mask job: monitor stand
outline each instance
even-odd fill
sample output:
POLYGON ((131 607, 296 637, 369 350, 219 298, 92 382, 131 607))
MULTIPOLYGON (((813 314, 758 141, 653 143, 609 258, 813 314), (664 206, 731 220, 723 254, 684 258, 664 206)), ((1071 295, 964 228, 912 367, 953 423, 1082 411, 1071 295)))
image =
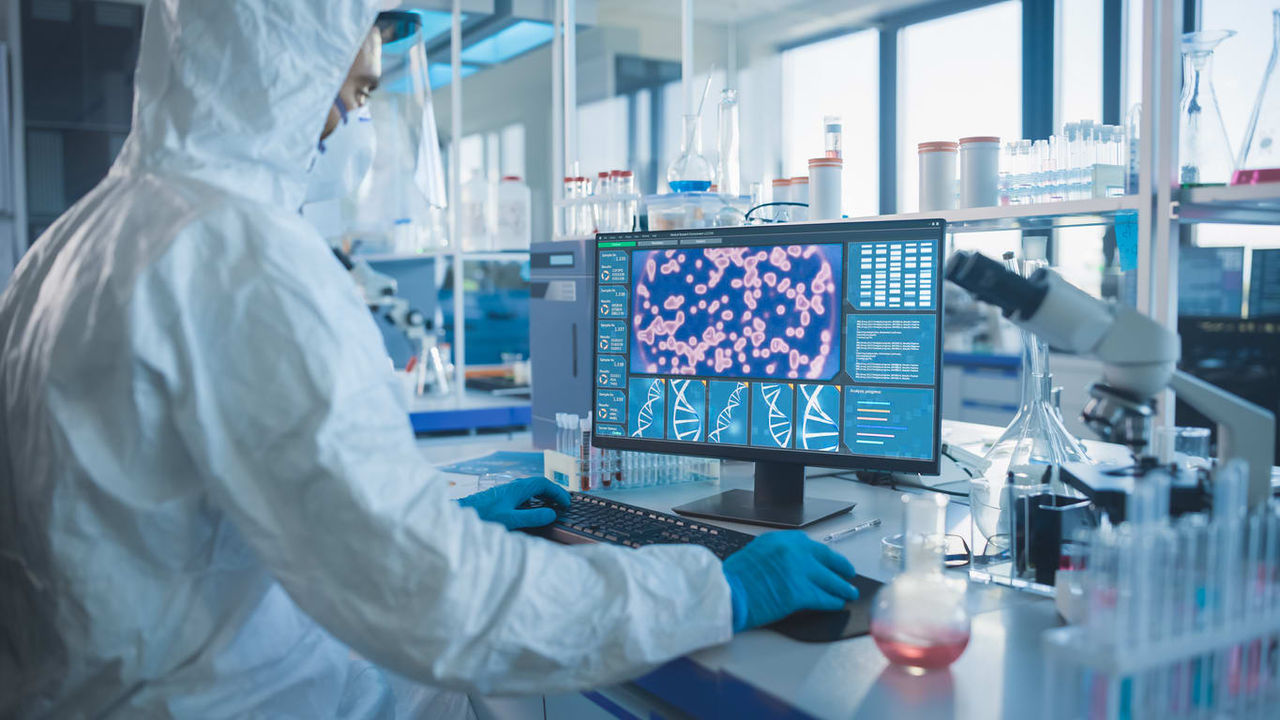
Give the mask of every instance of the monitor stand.
POLYGON ((800 528, 849 511, 855 503, 804 497, 804 465, 791 463, 757 462, 755 466, 754 491, 735 489, 673 508, 674 512, 687 516, 781 528, 800 528))

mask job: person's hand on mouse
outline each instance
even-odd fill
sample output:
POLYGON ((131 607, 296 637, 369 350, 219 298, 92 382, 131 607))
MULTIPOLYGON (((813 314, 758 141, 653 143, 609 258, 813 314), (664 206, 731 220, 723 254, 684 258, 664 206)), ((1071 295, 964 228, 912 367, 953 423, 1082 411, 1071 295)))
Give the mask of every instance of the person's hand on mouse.
POLYGON ((551 507, 521 508, 523 504, 535 498, 567 510, 571 503, 571 497, 566 490, 543 477, 526 477, 462 498, 457 502, 462 506, 474 509, 482 520, 499 523, 511 530, 544 526, 556 521, 557 511, 551 507))
POLYGON ((735 632, 768 624, 799 610, 839 610, 847 603, 858 599, 860 591, 850 583, 857 573, 849 560, 825 545, 811 539, 803 532, 796 530, 766 533, 723 561, 722 569, 730 587, 733 607, 733 627, 735 632))

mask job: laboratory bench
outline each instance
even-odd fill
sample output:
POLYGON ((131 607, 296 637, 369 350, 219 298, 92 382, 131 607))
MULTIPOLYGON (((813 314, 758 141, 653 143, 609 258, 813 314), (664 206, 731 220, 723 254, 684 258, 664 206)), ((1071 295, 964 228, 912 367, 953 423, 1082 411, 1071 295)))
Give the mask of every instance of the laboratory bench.
MULTIPOLYGON (((628 684, 577 694, 545 698, 477 699, 481 718, 587 717, 616 718, 683 717, 706 718, 768 717, 785 718, 994 718, 1035 717, 1041 714, 1045 666, 1041 634, 1060 623, 1052 600, 1000 586, 973 583, 969 589, 969 604, 973 617, 971 642, 951 669, 916 675, 888 664, 870 636, 819 644, 798 642, 766 629, 740 633, 728 644, 699 651, 676 660, 628 684)), ((904 530, 899 490, 860 483, 827 470, 813 468, 806 482, 806 495, 857 502, 851 513, 817 523, 804 530, 815 539, 865 520, 881 518, 883 524, 831 545, 850 559, 861 575, 887 582, 897 570, 881 556, 881 539, 904 530)), ((710 482, 608 491, 599 495, 661 511, 722 490, 752 486, 751 465, 726 461, 718 487, 710 482)), ((465 443, 420 440, 424 458, 437 465, 500 450, 531 450, 528 433, 467 438, 465 443)), ((997 427, 944 421, 943 438, 950 442, 978 452, 1001 431, 997 427)), ((970 538, 967 498, 955 498, 948 508, 948 532, 970 538)), ((473 492, 476 479, 448 474, 455 497, 473 492)), ((1092 454, 1113 458, 1126 455, 1121 447, 1086 441, 1092 454)), ((718 522, 723 526, 753 534, 764 532, 764 527, 718 522)))
POLYGON ((452 393, 441 396, 414 396, 410 403, 410 421, 415 434, 443 433, 512 428, 526 428, 531 422, 531 407, 529 399, 524 397, 501 396, 488 393, 468 390, 461 399, 452 393))

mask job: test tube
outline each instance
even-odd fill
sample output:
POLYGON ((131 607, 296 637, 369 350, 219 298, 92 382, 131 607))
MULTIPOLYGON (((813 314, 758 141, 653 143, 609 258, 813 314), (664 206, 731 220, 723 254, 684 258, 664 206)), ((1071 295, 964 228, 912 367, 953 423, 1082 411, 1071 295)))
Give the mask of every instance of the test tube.
POLYGON ((826 115, 823 120, 825 151, 825 156, 829 158, 838 158, 842 157, 842 125, 840 116, 836 115, 826 115))
POLYGON ((579 464, 581 476, 581 487, 584 491, 596 489, 597 482, 592 465, 591 444, 590 438, 592 425, 590 416, 577 417, 580 434, 578 452, 579 464))
POLYGON ((600 232, 611 232, 613 223, 610 216, 612 189, 611 174, 607 171, 599 171, 592 194, 591 210, 595 229, 600 232))

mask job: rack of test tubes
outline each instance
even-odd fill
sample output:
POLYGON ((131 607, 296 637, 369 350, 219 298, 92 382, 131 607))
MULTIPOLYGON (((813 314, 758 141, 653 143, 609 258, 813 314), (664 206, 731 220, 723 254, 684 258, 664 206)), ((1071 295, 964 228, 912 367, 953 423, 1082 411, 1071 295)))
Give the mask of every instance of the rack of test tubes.
POLYGON ((572 491, 587 492, 602 490, 636 488, 704 481, 718 482, 720 475, 720 461, 716 459, 602 449, 591 446, 592 422, 590 417, 582 417, 569 413, 557 413, 556 449, 544 451, 544 472, 546 477, 572 491))
POLYGON ((1129 148, 1124 127, 1098 124, 1088 120, 1064 124, 1062 133, 1039 140, 1016 140, 1002 144, 1000 162, 1000 205, 1020 205, 1121 196, 1125 194, 1129 148))
POLYGON ((1070 592, 1071 574, 1079 575, 1080 613, 1073 625, 1045 633, 1048 658, 1045 718, 1167 718, 1280 717, 1280 506, 1273 502, 1251 510, 1247 507, 1247 472, 1241 463, 1230 463, 1215 481, 1212 514, 1195 513, 1169 519, 1167 479, 1138 485, 1126 509, 1126 522, 1113 526, 1106 523, 1075 536, 1072 561, 1059 570, 1059 592, 1070 592))

